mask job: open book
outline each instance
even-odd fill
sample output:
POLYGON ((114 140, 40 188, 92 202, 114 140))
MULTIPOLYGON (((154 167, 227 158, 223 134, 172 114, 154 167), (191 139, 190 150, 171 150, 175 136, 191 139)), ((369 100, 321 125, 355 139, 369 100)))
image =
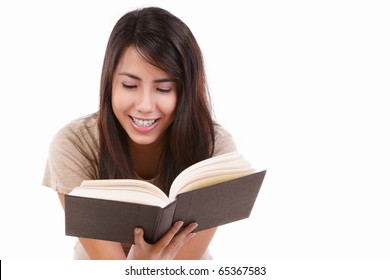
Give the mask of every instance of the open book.
POLYGON ((156 186, 146 181, 130 179, 104 180, 85 180, 81 185, 65 196, 65 227, 67 235, 131 243, 133 242, 133 231, 135 227, 142 227, 145 232, 144 236, 145 240, 152 243, 158 240, 171 226, 174 222, 179 220, 184 221, 185 225, 195 221, 199 224, 197 231, 206 229, 249 217, 266 172, 256 172, 249 162, 238 152, 232 152, 198 162, 182 171, 173 182, 168 196, 156 186))

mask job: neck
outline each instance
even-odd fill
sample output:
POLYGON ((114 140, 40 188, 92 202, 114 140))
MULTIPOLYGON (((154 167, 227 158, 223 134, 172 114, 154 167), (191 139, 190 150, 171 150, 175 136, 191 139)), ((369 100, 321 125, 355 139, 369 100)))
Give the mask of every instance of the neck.
POLYGON ((165 145, 165 141, 158 141, 154 143, 146 145, 140 145, 131 141, 130 144, 130 152, 132 159, 134 168, 139 177, 145 180, 150 180, 154 178, 158 175, 160 168, 160 162, 161 158, 165 145))

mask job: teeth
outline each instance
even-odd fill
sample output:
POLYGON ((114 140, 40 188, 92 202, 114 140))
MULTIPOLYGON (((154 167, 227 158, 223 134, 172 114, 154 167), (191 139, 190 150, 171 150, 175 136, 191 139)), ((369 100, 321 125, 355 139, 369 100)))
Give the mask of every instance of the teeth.
POLYGON ((133 121, 135 122, 137 126, 148 127, 152 125, 156 122, 156 119, 152 120, 143 120, 132 117, 133 121))

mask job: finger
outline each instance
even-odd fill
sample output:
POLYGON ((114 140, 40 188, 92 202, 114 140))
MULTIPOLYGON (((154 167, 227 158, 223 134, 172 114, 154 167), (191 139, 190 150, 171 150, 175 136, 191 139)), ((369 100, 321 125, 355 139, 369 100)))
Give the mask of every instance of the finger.
POLYGON ((195 235, 196 234, 191 232, 199 225, 196 223, 191 223, 191 224, 187 226, 175 236, 174 237, 171 241, 169 246, 172 247, 180 247, 188 240, 194 237, 195 235))
POLYGON ((194 230, 198 227, 198 224, 196 223, 192 223, 187 226, 174 237, 174 239, 178 242, 185 239, 188 235, 193 235, 192 232, 194 230))
POLYGON ((144 239, 144 232, 142 228, 135 228, 134 231, 134 243, 136 246, 143 247, 146 243, 144 239))
POLYGON ((195 223, 192 223, 185 227, 180 234, 188 235, 190 233, 198 227, 198 224, 194 222, 195 223))
POLYGON ((186 236, 183 241, 183 244, 190 240, 191 239, 196 236, 196 233, 190 233, 187 235, 186 236))
POLYGON ((171 228, 156 244, 157 244, 164 248, 169 245, 169 244, 174 237, 179 231, 181 228, 183 224, 183 222, 181 221, 179 221, 175 223, 171 228))

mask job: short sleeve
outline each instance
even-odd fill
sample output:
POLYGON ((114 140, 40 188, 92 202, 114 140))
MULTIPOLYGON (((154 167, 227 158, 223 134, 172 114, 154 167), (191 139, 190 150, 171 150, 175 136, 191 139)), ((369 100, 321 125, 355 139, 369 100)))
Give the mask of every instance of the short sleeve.
POLYGON ((50 146, 42 183, 43 186, 51 187, 55 191, 66 194, 81 184, 82 180, 93 179, 97 179, 98 175, 98 150, 96 125, 91 124, 91 120, 84 119, 82 120, 74 121, 63 128, 55 135, 50 146))
POLYGON ((213 156, 217 156, 223 154, 235 151, 237 150, 236 145, 233 138, 231 134, 221 126, 216 124, 215 129, 215 143, 214 152, 213 156))

